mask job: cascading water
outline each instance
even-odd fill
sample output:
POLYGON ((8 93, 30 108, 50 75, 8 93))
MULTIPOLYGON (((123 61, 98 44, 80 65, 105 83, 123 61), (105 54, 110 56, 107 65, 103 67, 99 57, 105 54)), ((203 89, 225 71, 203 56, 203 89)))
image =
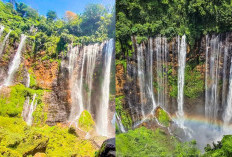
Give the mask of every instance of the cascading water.
POLYGON ((151 113, 154 114, 154 110, 156 109, 156 104, 154 96, 153 81, 153 42, 152 38, 149 38, 149 54, 147 60, 149 61, 148 64, 149 62, 148 66, 149 76, 148 86, 147 86, 149 94, 151 98, 152 102, 152 109, 151 113))
POLYGON ((155 39, 156 47, 156 64, 157 80, 158 90, 157 97, 157 101, 158 105, 165 109, 167 104, 166 100, 167 100, 166 96, 167 88, 167 70, 165 69, 169 68, 167 66, 167 46, 168 48, 167 39, 164 37, 158 37, 155 39))
POLYGON ((178 55, 178 98, 177 96, 178 107, 177 116, 182 117, 184 116, 184 112, 183 108, 184 102, 184 84, 185 72, 186 56, 186 51, 187 47, 186 42, 186 36, 184 36, 186 35, 182 36, 180 48, 179 47, 179 36, 178 39, 178 50, 179 48, 178 55))
POLYGON ((0 26, 0 38, 1 36, 2 35, 5 28, 4 26, 0 26))
POLYGON ((98 44, 94 44, 94 45, 89 46, 87 52, 87 65, 86 80, 88 87, 88 98, 87 107, 86 107, 88 111, 91 111, 91 99, 92 85, 94 69, 95 69, 97 55, 99 51, 99 47, 98 44))
POLYGON ((72 84, 71 85, 71 92, 72 104, 71 113, 69 119, 72 121, 78 120, 81 114, 84 110, 83 97, 83 77, 86 54, 85 51, 85 46, 82 55, 83 55, 82 57, 81 68, 81 72, 79 77, 76 81, 74 80, 70 80, 75 82, 72 84))
POLYGON ((219 96, 218 86, 219 76, 220 75, 219 71, 220 69, 219 68, 220 58, 219 58, 221 53, 220 48, 219 37, 217 36, 213 36, 210 41, 207 35, 206 38, 206 70, 205 79, 206 77, 205 84, 205 116, 211 121, 213 121, 217 119, 218 117, 218 112, 219 104, 218 100, 219 96), (210 48, 210 52, 209 50, 210 48))
POLYGON ((113 43, 114 43, 113 39, 108 41, 101 44, 91 44, 83 47, 79 46, 74 47, 70 47, 68 54, 69 61, 68 63, 70 88, 71 92, 71 106, 72 104, 71 112, 69 118, 71 125, 74 124, 78 127, 78 119, 80 118, 82 111, 87 110, 92 115, 95 120, 96 124, 96 128, 99 135, 109 136, 108 128, 109 122, 108 108, 109 104, 109 94, 110 80, 111 68, 112 56, 114 47, 113 43), (100 76, 94 74, 102 72, 102 75, 100 76), (105 60, 101 60, 100 56, 101 57, 105 60), (98 83, 95 81, 101 81, 98 83), (104 54, 104 50, 106 51, 104 54), (101 68, 101 64, 103 67, 101 68))
POLYGON ((106 43, 106 50, 104 60, 105 58, 104 65, 104 79, 102 85, 101 101, 100 106, 98 113, 97 120, 97 131, 100 135, 105 136, 109 136, 108 126, 109 120, 108 110, 109 106, 110 90, 110 82, 111 72, 112 58, 114 47, 114 41, 112 38, 109 42, 106 43))
POLYGON ((30 86, 30 75, 28 71, 27 74, 27 78, 26 87, 29 88, 30 86))
POLYGON ((6 43, 6 42, 8 39, 10 35, 11 31, 9 31, 9 32, 5 37, 1 45, 0 46, 0 56, 1 56, 5 47, 6 43))
POLYGON ((27 36, 25 35, 21 35, 21 41, 18 48, 13 60, 11 64, 10 65, 8 72, 8 76, 4 82, 4 86, 8 86, 11 85, 13 77, 14 77, 14 75, 19 67, 19 66, 21 62, 21 52, 26 40, 27 36))
POLYGON ((77 46, 73 48, 71 44, 70 46, 70 50, 69 54, 68 58, 69 56, 68 68, 70 76, 71 78, 71 75, 76 65, 77 56, 79 51, 79 47, 77 46))
POLYGON ((143 44, 139 44, 141 45, 137 45, 137 51, 138 49, 137 53, 138 69, 138 78, 140 93, 141 108, 141 112, 144 120, 145 116, 145 100, 146 96, 145 91, 145 70, 144 55, 143 53, 144 49, 143 44))
POLYGON ((25 121, 29 126, 31 126, 33 121, 33 113, 36 109, 37 105, 37 99, 36 101, 37 94, 34 94, 33 97, 31 104, 29 106, 30 99, 28 96, 25 103, 26 104, 24 110, 23 114, 22 114, 25 121))
POLYGON ((115 117, 116 115, 116 121, 120 131, 123 133, 127 132, 126 131, 126 130, 122 123, 121 119, 117 114, 116 112, 115 117))
POLYGON ((227 107, 226 107, 223 119, 225 124, 227 124, 231 121, 232 117, 232 58, 231 61, 230 73, 229 78, 229 89, 227 97, 227 107))

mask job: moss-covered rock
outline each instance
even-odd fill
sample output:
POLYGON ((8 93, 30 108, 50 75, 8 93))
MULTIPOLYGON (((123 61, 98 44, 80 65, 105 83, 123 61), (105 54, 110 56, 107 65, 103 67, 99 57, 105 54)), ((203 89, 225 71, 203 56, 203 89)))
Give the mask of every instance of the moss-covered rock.
POLYGON ((32 127, 27 126, 25 122, 21 118, 13 117, 15 118, 9 117, 0 117, 0 156, 10 156, 14 157, 21 156, 27 156, 34 155, 38 153, 43 153, 49 156, 94 156, 96 149, 91 141, 81 139, 74 135, 69 133, 68 127, 59 125, 60 126, 56 126, 50 127, 49 126, 37 127, 36 126, 32 127))
POLYGON ((94 129, 95 123, 93 120, 92 116, 91 115, 88 111, 86 111, 86 110, 82 112, 78 121, 78 125, 80 128, 81 129, 87 132, 88 132, 94 129))
POLYGON ((4 147, 0 146, 0 155, 3 157, 21 157, 21 155, 17 152, 11 149, 4 147))
POLYGON ((157 119, 159 122, 160 123, 165 126, 168 127, 170 125, 171 119, 166 111, 164 111, 161 107, 157 107, 156 112, 155 110, 155 115, 157 119))

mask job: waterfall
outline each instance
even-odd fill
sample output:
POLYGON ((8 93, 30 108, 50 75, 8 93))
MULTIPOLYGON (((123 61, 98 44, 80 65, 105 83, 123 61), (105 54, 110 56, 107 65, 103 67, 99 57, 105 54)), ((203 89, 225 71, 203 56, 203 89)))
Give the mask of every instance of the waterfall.
POLYGON ((144 120, 145 116, 145 100, 146 96, 145 91, 145 70, 144 55, 143 53, 144 49, 143 44, 139 44, 141 45, 137 45, 137 58, 138 64, 137 62, 138 66, 138 78, 140 93, 141 109, 142 115, 144 120))
POLYGON ((99 51, 99 47, 98 44, 96 44, 88 46, 87 53, 87 65, 86 80, 88 87, 88 93, 87 110, 91 112, 91 95, 92 89, 93 73, 95 68, 97 55, 99 51))
POLYGON ((126 130, 122 123, 121 119, 118 115, 117 112, 115 116, 116 116, 116 121, 119 128, 120 132, 125 133, 126 131, 126 130))
POLYGON ((211 40, 206 35, 206 70, 205 79, 206 77, 205 84, 205 116, 210 120, 217 120, 215 119, 219 116, 218 115, 219 104, 218 99, 219 98, 218 91, 219 93, 218 88, 219 75, 220 52, 220 48, 219 37, 217 36, 213 36, 211 40), (209 50, 210 48, 210 52, 209 50))
POLYGON ((187 47, 186 42, 186 36, 184 35, 181 40, 181 45, 179 45, 179 36, 178 39, 178 51, 179 49, 178 54, 178 96, 177 100, 178 104, 178 108, 177 115, 181 117, 185 116, 184 115, 183 105, 184 103, 184 84, 185 72, 186 56, 186 51, 187 47))
POLYGON ((154 110, 156 109, 156 104, 154 96, 153 83, 153 43, 152 38, 149 38, 149 52, 148 59, 149 63, 148 66, 149 76, 148 87, 148 91, 152 101, 152 109, 151 113, 154 114, 154 110))
POLYGON ((36 99, 37 95, 35 93, 33 96, 33 99, 30 105, 29 106, 30 99, 28 96, 25 103, 26 104, 24 110, 23 114, 22 114, 24 119, 29 126, 31 126, 33 121, 33 113, 36 109, 37 105, 37 101, 36 99))
POLYGON ((166 97, 167 89, 166 84, 167 86, 167 52, 168 54, 167 47, 168 47, 167 40, 165 37, 158 37, 155 39, 156 47, 156 64, 157 80, 158 90, 157 97, 157 101, 158 105, 165 109, 167 104, 166 103, 167 98, 166 97))
POLYGON ((97 131, 98 133, 103 136, 109 136, 108 125, 109 122, 108 113, 110 93, 110 85, 111 71, 112 59, 114 47, 114 41, 115 40, 111 39, 106 43, 106 50, 104 60, 105 58, 104 65, 104 72, 103 76, 104 79, 102 85, 101 101, 100 106, 97 117, 97 127, 96 125, 97 131))
POLYGON ((30 75, 28 71, 27 74, 27 78, 26 87, 29 88, 30 86, 30 75))
POLYGON ((76 65, 77 56, 79 51, 79 47, 77 46, 73 48, 74 47, 70 46, 69 56, 67 57, 69 57, 68 68, 70 76, 71 77, 73 71, 76 65))
POLYGON ((69 119, 72 121, 78 120, 81 114, 84 111, 83 96, 84 98, 83 93, 83 80, 84 68, 86 55, 85 50, 87 48, 84 48, 83 55, 81 62, 81 69, 80 78, 74 83, 74 87, 71 87, 71 91, 72 103, 71 113, 69 119))
POLYGON ((11 31, 9 31, 9 32, 5 37, 1 45, 0 46, 0 56, 1 56, 5 47, 6 42, 8 39, 10 35, 11 31))
POLYGON ((4 26, 0 26, 0 38, 5 28, 4 26))
POLYGON ((227 124, 231 121, 232 115, 232 58, 231 61, 230 73, 229 78, 229 89, 227 97, 227 104, 224 115, 223 119, 225 124, 227 124))
POLYGON ((16 55, 15 55, 13 60, 11 64, 10 65, 8 72, 8 76, 6 80, 4 81, 4 85, 7 86, 11 85, 13 77, 14 77, 14 75, 19 67, 19 66, 21 62, 21 52, 23 47, 25 43, 25 41, 27 37, 25 35, 21 35, 21 41, 17 50, 16 55))

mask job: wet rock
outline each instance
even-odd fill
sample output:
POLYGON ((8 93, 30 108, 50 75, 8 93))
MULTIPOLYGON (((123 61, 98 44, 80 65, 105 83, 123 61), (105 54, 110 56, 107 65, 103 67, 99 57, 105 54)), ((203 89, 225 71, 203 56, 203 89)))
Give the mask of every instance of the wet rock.
POLYGON ((109 139, 103 142, 103 143, 100 149, 98 155, 97 153, 97 157, 116 157, 115 144, 115 138, 110 138, 112 139, 109 139))

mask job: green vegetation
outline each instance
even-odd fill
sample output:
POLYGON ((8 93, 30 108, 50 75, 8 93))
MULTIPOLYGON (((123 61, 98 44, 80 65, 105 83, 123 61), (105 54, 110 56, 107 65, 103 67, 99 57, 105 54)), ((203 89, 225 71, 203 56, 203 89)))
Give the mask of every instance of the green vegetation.
POLYGON ((207 157, 220 157, 218 156, 223 157, 227 157, 232 156, 232 137, 231 135, 227 135, 223 137, 222 141, 218 142, 218 144, 213 143, 213 147, 212 149, 210 145, 207 145, 207 147, 205 147, 206 154, 205 152, 204 156, 207 157))
POLYGON ((129 156, 135 156, 133 155, 146 157, 155 156, 165 157, 170 156, 177 156, 181 157, 186 156, 198 156, 200 155, 200 151, 196 149, 196 143, 195 141, 187 143, 182 143, 180 142, 174 137, 169 136, 165 134, 162 130, 158 129, 155 131, 150 130, 145 128, 146 127, 142 127, 137 129, 128 131, 128 133, 125 133, 116 135, 116 146, 117 150, 116 152, 118 157, 129 156))
POLYGON ((34 94, 37 94, 37 97, 38 107, 45 104, 42 104, 42 100, 43 90, 35 90, 28 88, 21 84, 17 84, 17 85, 9 87, 10 88, 5 88, 4 92, 0 94, 0 109, 1 107, 0 115, 3 116, 16 117, 20 117, 22 112, 24 103, 26 99, 26 97, 32 98, 34 94))
POLYGON ((149 0, 121 0, 116 3, 117 14, 116 19, 117 19, 116 26, 117 33, 116 34, 117 44, 115 44, 121 48, 116 48, 119 59, 121 55, 127 54, 127 50, 131 49, 131 45, 127 44, 132 35, 140 36, 144 39, 143 37, 154 36, 160 34, 169 38, 169 39, 175 36, 180 35, 186 34, 188 38, 189 43, 193 46, 196 40, 200 39, 201 35, 213 32, 219 33, 220 32, 231 31, 232 20, 231 16, 232 12, 232 5, 231 1, 227 0, 214 1, 210 0, 189 0, 185 1, 181 0, 163 0, 159 1, 149 0))
POLYGON ((78 122, 78 126, 83 130, 87 132, 88 132, 94 129, 95 123, 93 120, 93 119, 90 113, 86 110, 82 112, 78 122))
POLYGON ((114 10, 109 11, 103 6, 99 4, 91 4, 86 7, 83 14, 79 15, 70 11, 66 12, 63 19, 57 18, 56 12, 52 11, 48 11, 47 17, 39 15, 37 11, 23 3, 16 3, 16 9, 14 10, 11 3, 5 3, 0 0, 0 24, 5 26, 7 30, 11 29, 11 39, 14 38, 11 42, 19 41, 21 34, 26 34, 33 43, 33 49, 30 55, 35 54, 38 52, 46 51, 46 56, 43 56, 45 60, 54 59, 58 59, 60 54, 67 51, 67 45, 73 43, 74 45, 95 42, 102 42, 102 41, 113 37, 115 33, 114 26, 115 20, 114 13, 113 15, 114 10))
MULTIPOLYGON (((201 95, 204 91, 204 79, 201 73, 196 67, 192 67, 192 65, 188 64, 186 65, 185 74, 185 80, 184 91, 184 95, 190 98, 196 98, 201 95)), ((169 93, 171 97, 177 97, 178 91, 178 87, 177 82, 178 78, 177 74, 175 75, 172 74, 172 73, 173 70, 171 68, 168 72, 168 81, 170 89, 170 93, 169 93)))
POLYGON ((177 97, 178 91, 178 87, 177 82, 178 78, 176 74, 175 76, 173 73, 173 68, 172 70, 171 66, 169 66, 168 75, 168 84, 170 88, 169 91, 170 89, 169 93, 171 97, 177 97))
POLYGON ((52 126, 54 127, 44 126, 39 128, 37 127, 28 127, 24 121, 20 118, 0 117, 0 155, 6 156, 19 157, 23 155, 34 155, 38 150, 45 153, 49 156, 94 156, 96 150, 93 146, 89 141, 78 138, 74 135, 69 133, 67 127, 59 126, 52 126))
POLYGON ((185 75, 185 81, 184 92, 185 96, 189 97, 190 98, 196 98, 201 95, 204 91, 204 79, 200 72, 199 71, 198 72, 196 68, 192 69, 189 65, 186 66, 185 75))
POLYGON ((160 123, 165 126, 168 127, 170 125, 171 119, 166 111, 165 112, 162 108, 158 107, 160 108, 156 109, 156 117, 159 122, 160 123))
POLYGON ((123 105, 122 102, 124 98, 124 96, 119 96, 121 97, 116 97, 115 100, 115 105, 117 106, 115 106, 117 114, 121 117, 121 120, 123 125, 126 129, 130 129, 132 126, 132 119, 129 113, 130 112, 128 112, 123 109, 123 105))

